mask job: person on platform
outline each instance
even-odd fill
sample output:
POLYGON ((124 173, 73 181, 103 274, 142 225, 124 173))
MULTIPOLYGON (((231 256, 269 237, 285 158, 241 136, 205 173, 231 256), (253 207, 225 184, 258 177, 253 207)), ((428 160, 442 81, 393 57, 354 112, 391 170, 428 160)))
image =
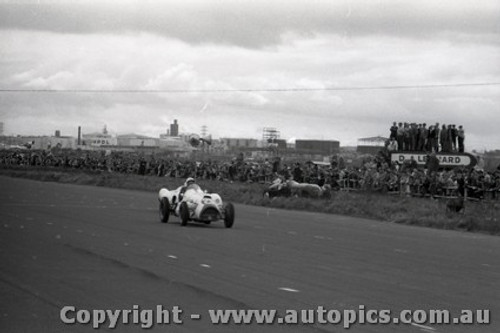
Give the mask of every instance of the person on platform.
POLYGON ((396 122, 393 122, 393 124, 390 128, 390 138, 389 136, 390 140, 392 138, 396 139, 397 137, 398 127, 396 122))
POLYGON ((455 124, 452 124, 451 127, 450 135, 451 141, 451 146, 453 151, 457 151, 457 143, 458 131, 455 124))
POLYGON ((450 123, 447 128, 447 152, 451 152, 453 151, 452 140, 452 126, 450 123))
POLYGON ((418 131, 417 124, 413 123, 412 122, 410 129, 410 150, 412 151, 416 151, 417 149, 418 131))
POLYGON ((404 130, 403 123, 399 121, 397 133, 397 137, 396 139, 398 144, 398 148, 399 150, 403 150, 404 142, 404 130))
POLYGON ((435 139, 433 149, 436 153, 439 152, 440 136, 440 129, 439 125, 441 125, 437 122, 434 127, 435 135, 435 139))
POLYGON ((408 123, 404 123, 404 133, 403 150, 406 151, 410 151, 411 147, 410 145, 411 141, 410 137, 411 137, 409 124, 408 123))
POLYGON ((427 128, 426 127, 426 123, 423 123, 421 128, 420 128, 418 144, 418 150, 420 151, 425 151, 428 144, 428 138, 429 132, 427 128))
POLYGON ((433 151, 434 151, 435 147, 436 135, 435 127, 432 125, 430 125, 428 131, 428 137, 426 150, 430 152, 433 151))
POLYGON ((450 152, 449 147, 448 149, 450 142, 449 133, 447 128, 445 124, 443 124, 441 129, 440 132, 439 140, 441 147, 441 151, 444 152, 450 152))
POLYGON ((465 131, 462 125, 461 124, 458 128, 457 134, 458 142, 458 151, 461 153, 465 152, 464 151, 465 132, 465 131))

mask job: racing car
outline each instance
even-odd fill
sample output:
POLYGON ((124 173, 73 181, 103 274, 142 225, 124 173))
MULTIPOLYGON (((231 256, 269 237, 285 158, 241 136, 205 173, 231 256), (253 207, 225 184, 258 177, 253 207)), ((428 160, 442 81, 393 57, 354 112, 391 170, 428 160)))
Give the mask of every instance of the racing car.
POLYGON ((182 226, 186 226, 189 221, 193 221, 208 224, 216 221, 223 220, 226 228, 230 228, 234 225, 235 211, 232 203, 223 203, 219 194, 213 193, 208 193, 202 190, 198 184, 196 184, 193 178, 188 178, 183 185, 174 190, 169 190, 165 188, 160 189, 158 198, 159 204, 160 222, 167 223, 171 214, 180 217, 182 226))

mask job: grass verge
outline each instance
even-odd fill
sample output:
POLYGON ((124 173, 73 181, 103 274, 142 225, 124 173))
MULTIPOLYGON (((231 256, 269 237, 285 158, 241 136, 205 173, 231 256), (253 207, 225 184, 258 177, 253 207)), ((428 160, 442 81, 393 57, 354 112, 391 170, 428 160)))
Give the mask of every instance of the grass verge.
MULTIPOLYGON (((261 206, 336 214, 367 218, 395 223, 453 230, 463 230, 471 232, 478 232, 495 235, 500 235, 500 200, 493 202, 467 202, 465 213, 447 213, 445 208, 446 200, 433 200, 425 198, 402 197, 376 193, 356 192, 335 192, 331 199, 285 198, 264 198, 262 194, 266 186, 262 184, 249 184, 202 180, 197 181, 203 189, 220 194, 225 201, 261 206)), ((156 192, 162 187, 175 188, 183 183, 183 179, 102 172, 95 172, 70 169, 66 170, 56 169, 14 167, 16 168, 0 168, 0 174, 5 176, 26 178, 35 180, 98 186, 156 192)))

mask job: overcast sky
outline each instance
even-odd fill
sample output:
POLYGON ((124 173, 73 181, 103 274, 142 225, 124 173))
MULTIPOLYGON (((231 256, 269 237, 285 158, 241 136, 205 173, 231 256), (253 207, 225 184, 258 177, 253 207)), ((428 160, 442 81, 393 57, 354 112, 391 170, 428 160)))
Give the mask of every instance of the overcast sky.
POLYGON ((86 133, 101 130, 105 124, 113 134, 137 133, 158 137, 177 118, 181 131, 199 133, 203 124, 214 137, 262 137, 262 127, 277 127, 283 138, 338 139, 342 145, 355 145, 358 138, 380 135, 387 136, 393 121, 404 121, 463 125, 466 130, 466 149, 500 149, 500 85, 461 86, 465 84, 500 83, 500 0, 435 0, 401 1, 394 0, 296 1, 285 0, 123 1, 62 1, 0 1, 0 90, 34 90, 30 92, 0 92, 0 121, 4 123, 4 134, 51 134, 60 129, 63 135, 76 136, 79 124, 86 133), (421 88, 360 90, 348 88, 419 86, 421 88), (49 89, 65 92, 36 92, 49 89), (84 92, 80 90, 99 90, 108 92, 84 92), (108 93, 114 90, 126 90, 130 92, 108 93))

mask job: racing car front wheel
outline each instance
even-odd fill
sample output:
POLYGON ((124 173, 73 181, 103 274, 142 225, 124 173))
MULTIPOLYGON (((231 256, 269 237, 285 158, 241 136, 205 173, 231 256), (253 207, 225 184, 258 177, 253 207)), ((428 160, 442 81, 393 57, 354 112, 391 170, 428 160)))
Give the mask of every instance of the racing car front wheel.
POLYGON ((166 223, 168 223, 170 212, 170 204, 168 198, 165 198, 165 197, 161 199, 159 207, 160 218, 161 222, 166 223))
POLYGON ((182 226, 186 226, 189 219, 189 210, 186 202, 181 202, 179 210, 179 212, 181 220, 181 224, 182 226))
POLYGON ((232 203, 227 203, 226 207, 225 205, 224 224, 226 228, 230 228, 232 227, 234 223, 235 213, 234 207, 232 203))

